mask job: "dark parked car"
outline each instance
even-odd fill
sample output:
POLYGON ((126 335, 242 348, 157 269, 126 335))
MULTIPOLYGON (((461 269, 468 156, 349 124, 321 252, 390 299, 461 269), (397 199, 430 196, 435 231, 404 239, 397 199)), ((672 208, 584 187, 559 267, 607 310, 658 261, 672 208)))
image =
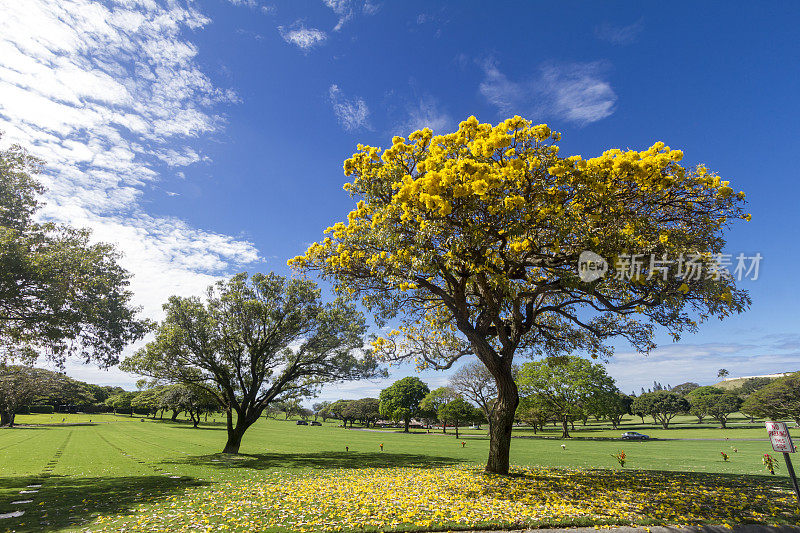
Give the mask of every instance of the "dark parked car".
POLYGON ((322 426, 322 423, 318 421, 311 421, 310 424, 312 426, 322 426))
POLYGON ((307 422, 303 420, 298 420, 296 424, 297 425, 308 425, 308 422, 307 422))
POLYGON ((621 439, 626 440, 649 440, 650 438, 649 436, 641 433, 635 432, 627 432, 622 434, 621 439))

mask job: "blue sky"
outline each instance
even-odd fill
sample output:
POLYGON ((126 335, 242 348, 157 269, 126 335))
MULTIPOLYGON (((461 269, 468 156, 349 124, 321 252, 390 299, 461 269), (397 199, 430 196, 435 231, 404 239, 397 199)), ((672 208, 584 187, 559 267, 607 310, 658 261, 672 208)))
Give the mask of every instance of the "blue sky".
MULTIPOLYGON (((99 239, 116 243, 125 254, 123 262, 134 274, 133 288, 148 317, 159 318, 161 304, 169 294, 197 294, 212 280, 240 270, 287 272, 286 259, 303 251, 328 225, 345 217, 353 202, 344 192, 341 165, 359 143, 385 146, 392 136, 425 126, 444 133, 472 114, 489 123, 517 114, 563 132, 562 151, 590 156, 609 148, 644 148, 659 140, 685 151, 687 164, 704 163, 747 193, 754 220, 738 225, 730 234, 729 251, 764 255, 759 280, 743 282, 755 301, 750 312, 722 323, 712 322, 676 345, 661 337, 662 346, 645 359, 622 345, 608 367, 626 393, 652 383, 714 382, 717 368, 729 368, 732 376, 795 370, 800 366, 800 336, 796 318, 799 254, 795 236, 800 203, 796 194, 800 79, 797 33, 800 5, 788 2, 761 6, 743 2, 644 6, 639 3, 439 2, 207 0, 195 3, 67 0, 0 1, 0 105, 1 143, 20 142, 50 162, 44 180, 49 189, 44 217, 92 228, 99 239)), ((135 377, 70 364, 69 373, 83 379, 132 386, 135 377)), ((322 398, 375 394, 383 384, 357 383, 327 389, 322 398)), ((445 382, 447 374, 424 374, 432 386, 445 382)), ((414 372, 406 367, 395 370, 394 378, 414 372)))

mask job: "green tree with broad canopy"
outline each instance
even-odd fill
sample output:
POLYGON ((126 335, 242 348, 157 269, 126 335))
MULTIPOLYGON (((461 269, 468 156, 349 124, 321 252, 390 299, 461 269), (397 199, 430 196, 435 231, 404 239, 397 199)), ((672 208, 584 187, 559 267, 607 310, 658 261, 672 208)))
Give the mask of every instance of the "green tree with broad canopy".
POLYGON ((682 153, 659 142, 642 151, 611 149, 596 157, 566 156, 559 153, 560 134, 515 116, 494 126, 470 117, 453 133, 434 136, 429 128, 393 139, 389 148, 362 146, 344 165, 344 174, 352 179, 343 188, 359 201, 345 220, 326 229, 327 237, 288 263, 298 270, 316 272, 332 282, 339 294, 360 299, 381 326, 391 322, 399 327, 373 344, 385 360, 415 360, 421 368, 449 369, 462 356, 474 354, 496 379, 497 399, 490 426, 488 472, 508 473, 512 427, 519 397, 512 370, 515 356, 555 356, 577 353, 603 358, 612 355, 611 342, 621 338, 643 353, 653 349, 655 329, 662 327, 676 339, 710 317, 722 318, 747 309, 750 300, 729 275, 688 275, 685 258, 705 273, 714 271, 715 257, 725 250, 725 231, 737 220, 751 218, 743 209, 744 196, 704 166, 681 166, 682 153), (592 250, 612 264, 606 275, 585 281, 576 270, 581 252, 592 250), (671 258, 672 262, 636 261, 636 268, 625 268, 626 259, 633 264, 635 257, 671 258))
POLYGON ((442 424, 442 432, 446 434, 446 422, 439 417, 439 409, 454 399, 458 396, 454 389, 450 387, 440 387, 431 391, 424 397, 420 403, 420 412, 422 417, 430 421, 434 421, 439 420, 442 424))
POLYGON ((323 304, 318 287, 308 279, 290 279, 271 273, 252 275, 240 274, 209 287, 206 300, 173 296, 164 307, 167 316, 158 326, 154 340, 122 363, 121 368, 163 383, 178 383, 203 389, 214 397, 227 417, 227 440, 223 453, 238 453, 244 433, 258 419, 269 404, 315 394, 323 384, 376 376, 382 374, 373 354, 364 348, 365 318, 351 306, 339 300, 323 304))
POLYGON ((793 420, 800 424, 800 372, 796 372, 787 376, 778 379, 750 394, 745 400, 741 407, 741 411, 751 416, 777 421, 786 420, 793 420))
POLYGON ((684 396, 690 393, 694 390, 700 387, 700 385, 694 382, 686 382, 675 386, 670 389, 671 391, 684 396))
POLYGON ((525 363, 520 366, 517 379, 521 397, 534 396, 544 402, 545 408, 552 418, 560 421, 562 425, 562 438, 569 438, 569 423, 581 417, 591 399, 599 395, 618 392, 613 379, 606 372, 603 366, 578 356, 568 356, 559 358, 549 358, 545 360, 525 363))
MULTIPOLYGON (((132 410, 155 418, 159 411, 164 408, 163 399, 166 387, 160 386, 139 391, 137 395, 131 402, 131 406, 132 410)), ((176 413, 174 419, 178 418, 176 413)))
POLYGON ((776 379, 767 377, 754 377, 746 379, 738 388, 734 389, 740 396, 745 397, 757 391, 773 382, 776 379))
POLYGON ((664 429, 668 429, 670 421, 676 416, 680 414, 689 412, 690 408, 690 404, 688 400, 676 393, 664 390, 648 392, 635 398, 631 408, 634 413, 652 416, 656 422, 661 424, 664 429))
POLYGON ((370 423, 374 423, 380 416, 379 408, 380 402, 377 398, 363 398, 349 402, 344 409, 344 416, 351 421, 356 420, 369 427, 370 423))
POLYGON ((67 357, 76 356, 104 367, 115 366, 124 347, 143 337, 150 326, 149 321, 136 319, 138 309, 130 305, 132 294, 128 289, 130 274, 118 264, 119 255, 112 245, 92 242, 90 231, 57 224, 36 222, 33 217, 41 206, 42 185, 32 177, 41 171, 43 163, 16 145, 0 151, 0 362, 16 362, 31 364, 42 353, 62 369, 67 357))
POLYGON ((105 402, 107 406, 113 410, 113 412, 121 414, 128 414, 132 417, 133 415, 134 403, 136 399, 141 393, 138 391, 125 391, 109 397, 105 402))
POLYGON ((515 418, 531 426, 534 432, 537 433, 538 429, 543 429, 552 416, 547 400, 542 395, 536 394, 521 397, 515 416, 515 418))
POLYGON ((590 397, 585 404, 585 413, 601 419, 608 419, 611 423, 613 428, 617 429, 625 415, 631 414, 631 406, 633 402, 633 398, 619 391, 605 391, 590 397))
POLYGON ((22 409, 31 405, 38 400, 54 391, 57 384, 63 376, 44 369, 15 365, 0 365, 0 426, 6 426, 13 427, 16 413, 22 409))
POLYGON ((459 427, 461 423, 467 423, 480 420, 482 416, 479 410, 461 397, 457 397, 440 406, 437 411, 439 419, 444 424, 449 423, 454 427, 455 433, 455 438, 459 438, 459 427))
POLYGON ((379 394, 380 404, 379 408, 381 416, 394 420, 403 421, 404 425, 404 432, 408 432, 411 418, 421 415, 420 403, 430 391, 427 385, 418 378, 411 376, 399 380, 395 382, 379 394))
POLYGON ((690 404, 690 412, 702 420, 702 417, 709 416, 713 418, 719 422, 723 428, 727 427, 727 422, 730 415, 738 411, 742 405, 742 401, 738 393, 733 391, 728 391, 712 386, 704 386, 693 390, 685 396, 690 404))
POLYGON ((176 384, 165 387, 160 395, 160 400, 158 407, 162 409, 168 409, 173 411, 173 421, 177 418, 176 413, 184 412, 188 414, 194 428, 198 427, 201 416, 215 411, 219 409, 219 404, 214 396, 206 390, 201 387, 192 385, 176 384))
POLYGON ((74 408, 85 409, 92 405, 96 400, 88 384, 71 378, 63 374, 55 373, 50 381, 51 385, 48 389, 40 391, 35 402, 41 404, 53 405, 57 410, 67 408, 74 408))
POLYGON ((349 417, 353 412, 348 408, 355 400, 350 400, 340 399, 330 405, 326 410, 328 414, 328 417, 342 421, 345 428, 347 427, 347 422, 351 422, 351 428, 354 421, 354 419, 349 417))
POLYGON ((312 409, 314 416, 314 420, 316 421, 318 417, 322 417, 323 421, 324 422, 328 416, 327 413, 327 408, 331 405, 332 401, 325 401, 321 402, 317 402, 312 405, 312 409))

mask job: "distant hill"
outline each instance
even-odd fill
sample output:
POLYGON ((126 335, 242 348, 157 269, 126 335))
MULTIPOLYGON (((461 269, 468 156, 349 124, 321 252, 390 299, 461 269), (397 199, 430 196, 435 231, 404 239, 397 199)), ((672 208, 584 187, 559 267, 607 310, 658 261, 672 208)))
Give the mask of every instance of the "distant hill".
POLYGON ((783 373, 755 376, 748 376, 736 378, 728 378, 713 385, 715 387, 728 390, 739 388, 747 380, 753 378, 768 378, 774 380, 783 377, 792 373, 793 372, 785 372, 787 373, 783 373))

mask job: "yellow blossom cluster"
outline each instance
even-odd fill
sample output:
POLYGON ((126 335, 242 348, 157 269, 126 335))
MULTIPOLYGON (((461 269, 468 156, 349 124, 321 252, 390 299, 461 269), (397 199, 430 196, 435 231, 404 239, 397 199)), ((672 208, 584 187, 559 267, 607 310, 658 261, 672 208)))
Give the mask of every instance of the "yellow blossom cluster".
POLYGON ((705 240, 732 218, 750 219, 738 203, 745 193, 734 194, 730 184, 701 165, 693 169, 680 166, 684 153, 658 142, 643 151, 610 149, 595 157, 559 156, 559 135, 544 124, 535 125, 517 115, 496 125, 481 123, 471 116, 453 133, 436 136, 427 128, 405 137, 394 137, 388 149, 359 145, 358 152, 344 163, 344 173, 353 179, 343 187, 361 199, 346 220, 327 229, 328 238, 309 247, 306 253, 288 261, 295 268, 315 268, 334 275, 357 272, 360 278, 377 277, 396 288, 410 289, 416 275, 435 275, 443 268, 496 274, 516 270, 532 256, 568 256, 589 248, 610 256, 629 250, 664 253, 705 240))
POLYGON ((99 525, 109 531, 346 531, 370 531, 480 527, 531 527, 539 525, 630 524, 766 523, 797 522, 798 516, 793 494, 785 488, 769 482, 754 483, 722 475, 635 471, 592 471, 527 468, 514 468, 511 476, 489 475, 470 467, 428 468, 331 469, 320 474, 268 474, 246 481, 224 482, 209 490, 193 490, 184 495, 172 497, 163 505, 121 520, 102 519, 99 525))

